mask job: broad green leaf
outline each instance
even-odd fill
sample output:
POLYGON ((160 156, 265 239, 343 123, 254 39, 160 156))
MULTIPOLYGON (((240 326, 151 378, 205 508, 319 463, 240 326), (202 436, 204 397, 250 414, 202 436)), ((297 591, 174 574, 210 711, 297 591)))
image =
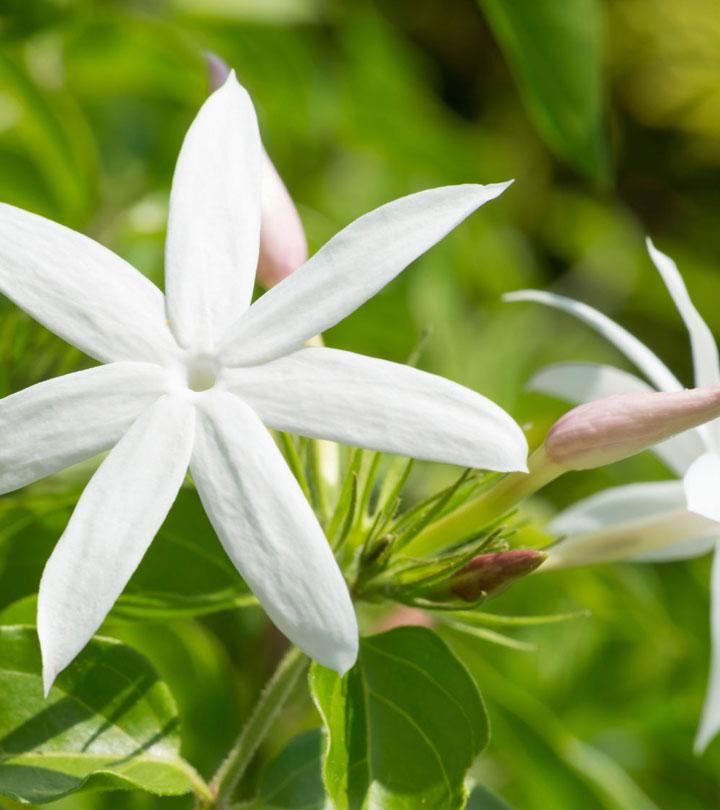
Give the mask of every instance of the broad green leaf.
POLYGON ((468 767, 488 742, 488 724, 481 696, 466 668, 435 633, 422 627, 405 627, 362 639, 357 665, 342 678, 315 663, 310 674, 311 690, 328 733, 322 773, 328 793, 337 810, 359 810, 366 807, 381 807, 385 810, 451 810, 464 807, 467 795, 464 782, 468 767))
MULTIPOLYGON (((187 488, 181 491, 164 524, 113 610, 113 617, 129 619, 160 619, 199 615, 255 604, 254 600, 219 543, 194 490, 187 488)), ((43 489, 44 483, 16 495, 3 498, 0 508, 0 609, 37 591, 42 570, 69 518, 78 494, 76 489, 61 495, 43 489)))
POLYGON ((476 785, 470 792, 465 810, 513 810, 508 803, 503 799, 482 785, 476 785))
POLYGON ((609 170, 605 132, 605 94, 602 71, 602 22, 599 0, 479 0, 514 75, 530 118, 545 141, 560 157, 593 180, 602 180, 609 170))
POLYGON ((291 740, 288 744, 268 765, 262 775, 256 799, 248 806, 253 810, 323 810, 328 805, 321 774, 322 740, 322 733, 320 729, 314 729, 300 734, 291 740))
POLYGON ((52 801, 80 788, 109 789, 140 788, 158 795, 180 795, 193 790, 206 798, 208 791, 203 781, 179 753, 178 718, 173 698, 145 658, 131 649, 111 639, 94 638, 73 664, 59 676, 46 701, 43 696, 40 655, 35 629, 22 626, 0 627, 0 794, 19 800, 36 803, 52 801))

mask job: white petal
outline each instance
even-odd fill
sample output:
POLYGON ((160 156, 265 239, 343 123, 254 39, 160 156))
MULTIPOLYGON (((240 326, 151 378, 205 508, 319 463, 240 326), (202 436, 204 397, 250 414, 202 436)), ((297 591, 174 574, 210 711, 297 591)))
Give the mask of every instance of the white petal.
POLYGON ((248 306, 251 298, 258 258, 260 226, 261 162, 262 152, 256 116, 251 100, 232 72, 223 86, 212 94, 203 105, 187 133, 176 166, 171 193, 166 248, 166 283, 167 309, 171 328, 181 346, 207 351, 214 347, 215 341, 248 306))
MULTIPOLYGON (((649 237, 646 241, 649 255, 662 277, 687 328, 690 337, 693 360, 695 383, 696 387, 705 387, 720 384, 720 366, 717 345, 710 329, 692 302, 683 279, 674 261, 654 247, 649 237)), ((703 433, 710 442, 708 448, 716 451, 720 450, 720 419, 704 427, 703 433)))
POLYGON ((46 693, 59 672, 68 665, 97 630, 139 563, 170 508, 185 476, 192 448, 194 419, 193 407, 183 400, 163 397, 142 414, 109 454, 86 487, 65 530, 43 571, 38 600, 38 629, 43 659, 43 674, 46 693))
POLYGON ((698 458, 691 466, 684 477, 684 484, 688 509, 707 518, 720 522, 720 456, 715 453, 706 453, 698 458))
POLYGON ((611 366, 588 363, 559 363, 544 367, 533 376, 527 386, 529 390, 545 393, 575 403, 585 403, 600 398, 617 394, 632 393, 654 390, 649 384, 632 374, 611 366))
POLYGON ((720 527, 713 522, 687 511, 682 483, 677 480, 634 484, 608 489, 574 504, 552 520, 548 527, 550 533, 566 537, 549 549, 549 558, 542 568, 559 568, 625 559, 652 561, 663 559, 662 551, 672 548, 667 558, 677 559, 696 556, 708 550, 720 537, 720 527))
POLYGON ((199 400, 196 443, 191 464, 191 471, 204 506, 226 551, 277 627, 292 641, 321 664, 342 672, 350 668, 357 657, 358 633, 354 611, 347 587, 324 535, 312 510, 269 433, 252 410, 232 393, 214 391, 199 400))
MULTIPOLYGON (((548 366, 538 371, 528 384, 529 389, 560 398, 576 404, 584 403, 603 397, 620 394, 654 390, 647 383, 631 374, 613 367, 597 364, 563 363, 548 366)), ((691 430, 678 435, 653 447, 652 451, 668 465, 673 471, 680 475, 684 474, 696 458, 706 450, 702 434, 697 430, 691 430)))
POLYGON ((163 296, 157 287, 125 261, 93 240, 54 222, 5 204, 0 204, 0 291, 39 322, 89 355, 101 361, 140 360, 158 361, 175 354, 177 348, 166 323, 163 296))
POLYGON ((709 529, 710 533, 705 536, 701 536, 694 539, 685 539, 662 548, 640 553, 632 557, 632 561, 654 563, 679 561, 703 556, 713 550, 720 539, 720 530, 713 532, 709 529))
POLYGON ((692 302, 684 282, 673 260, 655 248, 649 237, 646 241, 649 254, 653 262, 660 273, 687 328, 690 336, 695 374, 695 386, 704 387, 720 383, 720 368, 717 346, 711 331, 692 302))
POLYGON ((164 371, 161 367, 147 363, 118 362, 70 374, 41 383, 0 400, 0 492, 11 491, 108 449, 117 442, 140 413, 163 394, 166 387, 164 371))
POLYGON ((711 662, 709 680, 701 720, 695 741, 695 752, 700 755, 720 730, 720 544, 715 551, 712 569, 710 590, 711 602, 711 613, 710 617, 711 631, 711 662))
POLYGON ((232 326, 223 342, 223 361, 229 365, 250 365, 272 359, 300 347, 308 339, 337 323, 374 295, 414 260, 430 248, 480 206, 498 196, 508 187, 509 183, 487 185, 464 185, 436 188, 400 198, 363 216, 338 233, 299 269, 265 294, 232 326))
POLYGON ((443 378, 406 366, 348 352, 324 348, 306 348, 263 365, 235 369, 227 373, 230 388, 253 407, 265 424, 275 429, 418 458, 500 471, 526 470, 527 444, 523 432, 507 413, 485 397, 443 378))
POLYGON ((683 386, 666 366, 649 348, 618 324, 600 312, 587 305, 569 298, 544 291, 522 290, 503 295, 503 300, 509 302, 536 302, 562 310, 582 321, 594 329, 610 342, 632 362, 650 381, 655 387, 662 391, 682 390, 683 386))

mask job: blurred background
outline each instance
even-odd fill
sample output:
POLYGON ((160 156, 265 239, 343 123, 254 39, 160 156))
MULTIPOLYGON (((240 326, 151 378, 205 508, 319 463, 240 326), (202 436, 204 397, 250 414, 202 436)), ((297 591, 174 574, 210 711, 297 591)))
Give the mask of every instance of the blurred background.
MULTIPOLYGON (((202 51, 213 50, 234 67, 256 102, 265 144, 297 203, 313 250, 358 215, 398 196, 436 185, 516 179, 514 187, 459 228, 369 303, 327 335, 328 344, 402 362, 426 329, 432 330, 421 364, 494 398, 539 435, 565 406, 522 389, 532 371, 549 362, 572 359, 625 363, 587 329, 562 315, 525 304, 500 304, 501 293, 527 286, 549 288, 588 302, 612 316, 655 349, 685 383, 690 384, 690 353, 682 324, 643 248, 645 234, 676 259, 702 314, 717 332, 720 324, 720 14, 714 0, 567 0, 377 0, 137 0, 1 0, 0 5, 0 199, 62 222, 97 238, 162 284, 162 248, 172 170, 185 131, 209 89, 202 51)), ((663 565, 619 565, 538 575, 519 584, 489 607, 502 613, 546 613, 587 608, 591 617, 515 633, 535 649, 511 649, 461 637, 452 639, 485 693, 494 731, 491 746, 478 764, 476 775, 520 810, 599 808, 711 810, 720 806, 720 741, 700 759, 691 754, 709 661, 707 559, 663 565)), ((112 632, 148 655, 176 695, 183 720, 183 752, 203 774, 210 775, 244 719, 281 648, 260 610, 248 609, 162 623, 117 622, 112 632)), ((185 493, 130 588, 200 589, 228 587, 233 581, 192 493, 185 493), (157 568, 172 541, 208 539, 207 572, 185 546, 157 568)), ((42 490, 2 499, 0 535, 0 611, 36 592, 40 570, 68 514, 47 503, 42 490)), ((4 394, 89 362, 3 302, 0 324, 0 393, 4 394)), ((660 463, 644 456, 598 471, 568 477, 552 487, 538 509, 548 511, 609 485, 668 476, 660 463)), ((187 807, 189 802, 115 793, 74 798, 52 804, 60 809, 187 807)), ((298 729, 319 724, 305 698, 300 697, 263 754, 268 755, 298 729)), ((411 481, 409 498, 447 481, 454 470, 422 466, 411 481)))

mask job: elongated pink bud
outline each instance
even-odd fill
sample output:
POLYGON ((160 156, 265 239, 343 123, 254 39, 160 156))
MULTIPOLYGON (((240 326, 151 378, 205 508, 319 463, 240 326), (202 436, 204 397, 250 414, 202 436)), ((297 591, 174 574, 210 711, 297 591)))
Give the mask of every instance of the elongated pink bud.
POLYGON ((467 602, 476 602, 484 596, 493 596, 503 591, 515 580, 530 573, 540 566, 547 557, 546 553, 533 549, 513 549, 505 551, 483 554, 475 557, 448 581, 449 588, 454 595, 467 602))
MULTIPOLYGON (((308 254, 307 242, 301 220, 292 199, 275 167, 266 152, 263 149, 262 186, 261 202, 262 208, 259 259, 257 273, 258 280, 266 287, 275 285, 293 272, 306 261, 308 254)), ((211 90, 220 88, 229 74, 229 69, 225 62, 216 55, 206 51, 205 56, 211 90)))
POLYGON ((308 254, 307 242, 300 217, 289 193, 268 155, 263 152, 262 196, 262 208, 258 278, 264 286, 269 287, 281 281, 301 266, 307 260, 308 254))
POLYGON ((720 385, 673 392, 630 393, 606 397, 578 406, 559 419, 549 432, 544 445, 547 457, 565 470, 584 470, 606 465, 634 455, 677 434, 720 417, 720 385))

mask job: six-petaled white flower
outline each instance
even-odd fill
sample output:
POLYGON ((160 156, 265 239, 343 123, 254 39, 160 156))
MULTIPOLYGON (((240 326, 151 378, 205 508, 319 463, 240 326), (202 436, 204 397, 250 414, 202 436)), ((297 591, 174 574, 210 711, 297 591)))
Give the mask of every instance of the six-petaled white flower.
MULTIPOLYGON (((654 451, 681 480, 638 483, 609 489, 578 502, 554 518, 547 529, 564 539, 552 548, 545 569, 628 558, 648 562, 689 558, 715 551, 711 583, 712 660, 708 690, 696 742, 696 750, 703 750, 720 729, 720 420, 716 419, 654 446, 654 451)), ((684 387, 666 365, 644 344, 604 314, 582 303, 547 292, 527 290, 506 295, 506 301, 534 301, 563 310, 585 322, 616 346, 645 376, 649 383, 623 370, 600 364, 561 363, 546 367, 532 378, 529 388, 578 403, 612 395, 655 390, 680 392, 684 387)), ((693 304, 676 264, 647 241, 648 250, 676 305, 690 335, 695 382, 699 388, 720 385, 718 350, 712 333, 693 304)))
POLYGON ((325 348, 304 348, 306 341, 353 311, 479 206, 501 194, 507 184, 446 187, 418 193, 383 206, 349 225, 292 275, 250 305, 257 262, 260 229, 262 148, 252 103, 233 75, 203 106, 185 137, 173 181, 165 255, 166 296, 126 262, 89 238, 37 216, 6 205, 0 206, 0 290, 37 320, 105 365, 44 382, 0 401, 0 491, 8 492, 112 447, 85 489, 44 571, 39 591, 38 620, 46 689, 95 632, 134 571, 169 510, 189 468, 203 504, 226 551, 278 627, 313 658, 339 671, 349 669, 357 655, 357 624, 347 587, 317 520, 266 427, 417 457, 500 471, 525 469, 526 445, 522 431, 502 409, 480 395, 441 378, 405 366, 325 348))

